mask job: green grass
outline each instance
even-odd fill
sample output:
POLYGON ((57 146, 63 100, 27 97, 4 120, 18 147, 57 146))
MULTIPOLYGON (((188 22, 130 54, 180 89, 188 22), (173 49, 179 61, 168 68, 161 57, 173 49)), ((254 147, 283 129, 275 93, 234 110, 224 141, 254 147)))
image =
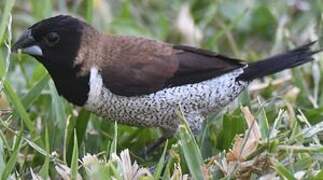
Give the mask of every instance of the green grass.
POLYGON ((286 3, 293 1, 225 0, 193 0, 133 1, 93 0, 73 1, 59 0, 55 1, 45 0, 2 0, 0 4, 0 96, 0 178, 5 179, 11 178, 74 179, 105 179, 112 177, 118 178, 146 176, 142 179, 180 179, 188 176, 197 179, 207 178, 216 179, 259 178, 265 176, 286 179, 323 179, 323 148, 322 144, 323 118, 323 84, 321 78, 323 74, 322 54, 315 57, 316 61, 295 69, 255 81, 246 92, 242 93, 239 99, 219 114, 210 117, 199 136, 194 137, 186 125, 185 118, 179 113, 182 123, 175 137, 168 140, 167 144, 146 158, 139 156, 145 147, 160 136, 160 132, 153 129, 131 127, 114 123, 96 116, 82 109, 73 106, 59 96, 52 81, 44 68, 31 57, 24 55, 11 54, 10 44, 30 25, 46 17, 61 13, 66 13, 82 17, 99 30, 106 33, 143 36, 177 44, 189 44, 213 50, 232 57, 254 61, 283 51, 310 40, 318 40, 322 44, 323 2, 319 0, 295 0, 296 4, 286 3), (188 3, 191 15, 184 15, 184 20, 194 22, 193 30, 183 25, 179 28, 179 14, 188 3), (240 111, 242 106, 250 108, 251 113, 240 111))

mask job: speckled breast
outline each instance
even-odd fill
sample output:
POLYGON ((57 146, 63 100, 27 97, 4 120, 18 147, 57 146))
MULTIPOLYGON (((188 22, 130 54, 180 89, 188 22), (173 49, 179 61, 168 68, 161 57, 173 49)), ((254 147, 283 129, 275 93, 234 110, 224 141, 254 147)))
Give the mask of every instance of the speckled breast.
POLYGON ((248 84, 247 82, 237 82, 236 79, 243 71, 243 69, 238 69, 213 79, 194 84, 191 84, 164 89, 152 94, 133 97, 126 97, 113 94, 110 90, 106 88, 103 84, 101 76, 96 68, 92 68, 90 78, 90 90, 87 102, 86 103, 85 108, 99 115, 112 120, 116 120, 117 122, 131 125, 149 127, 159 127, 168 131, 175 132, 179 123, 176 112, 180 107, 193 131, 197 131, 201 128, 203 121, 208 114, 212 112, 218 112, 229 103, 235 99, 248 84))

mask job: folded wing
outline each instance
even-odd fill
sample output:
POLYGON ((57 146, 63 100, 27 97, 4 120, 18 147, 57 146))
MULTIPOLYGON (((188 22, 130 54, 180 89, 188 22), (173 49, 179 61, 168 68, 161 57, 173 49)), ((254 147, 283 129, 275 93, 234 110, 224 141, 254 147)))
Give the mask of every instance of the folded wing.
POLYGON ((131 96, 138 96, 153 93, 166 88, 201 82, 216 77, 245 65, 238 60, 226 57, 206 50, 185 46, 175 46, 141 38, 124 37, 116 39, 119 49, 115 52, 115 55, 109 59, 110 63, 102 69, 102 73, 104 85, 112 92, 118 95, 130 97, 131 96), (131 38, 126 40, 123 38, 131 38))

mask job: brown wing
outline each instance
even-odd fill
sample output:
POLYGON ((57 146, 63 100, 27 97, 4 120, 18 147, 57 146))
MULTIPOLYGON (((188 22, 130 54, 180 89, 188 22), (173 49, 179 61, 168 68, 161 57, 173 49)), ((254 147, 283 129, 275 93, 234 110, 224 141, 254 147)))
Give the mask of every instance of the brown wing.
POLYGON ((244 65, 237 60, 225 57, 205 50, 184 46, 173 46, 155 41, 140 38, 126 37, 120 37, 114 40, 113 45, 115 47, 119 47, 112 53, 114 53, 113 57, 110 57, 110 63, 102 69, 103 81, 106 87, 110 89, 114 93, 123 96, 135 96, 153 93, 161 89, 188 84, 197 83, 205 80, 210 79, 237 68, 244 65))

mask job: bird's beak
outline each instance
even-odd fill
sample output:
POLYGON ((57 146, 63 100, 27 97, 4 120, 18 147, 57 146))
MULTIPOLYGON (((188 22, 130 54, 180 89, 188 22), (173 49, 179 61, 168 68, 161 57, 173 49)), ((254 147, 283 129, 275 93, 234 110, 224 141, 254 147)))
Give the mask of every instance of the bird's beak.
POLYGON ((42 50, 38 44, 37 46, 37 43, 34 37, 32 36, 30 28, 24 32, 13 46, 12 48, 13 52, 18 52, 16 51, 20 50, 24 53, 37 56, 42 56, 43 54, 42 50))

